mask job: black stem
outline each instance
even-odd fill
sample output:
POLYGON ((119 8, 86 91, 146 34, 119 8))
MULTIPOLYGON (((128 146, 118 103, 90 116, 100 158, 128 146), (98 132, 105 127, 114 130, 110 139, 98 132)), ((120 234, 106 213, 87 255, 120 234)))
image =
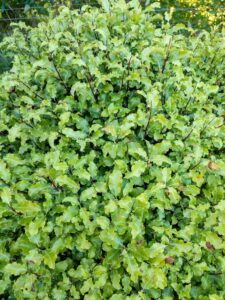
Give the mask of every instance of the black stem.
POLYGON ((145 128, 144 135, 144 140, 146 138, 147 132, 150 122, 152 114, 152 102, 151 105, 149 108, 149 115, 147 123, 145 128))
POLYGON ((163 66, 161 71, 162 75, 164 72, 169 59, 171 46, 172 45, 172 41, 173 37, 171 37, 168 45, 166 55, 163 66))
POLYGON ((30 86, 24 82, 20 79, 17 78, 17 80, 25 86, 30 90, 31 90, 32 93, 37 97, 41 99, 42 100, 44 100, 44 98, 34 91, 32 91, 30 86))

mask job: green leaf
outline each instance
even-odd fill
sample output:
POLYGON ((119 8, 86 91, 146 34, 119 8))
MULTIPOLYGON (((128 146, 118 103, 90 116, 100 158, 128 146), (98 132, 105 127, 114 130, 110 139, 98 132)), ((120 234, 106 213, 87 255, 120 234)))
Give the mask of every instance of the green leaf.
POLYGON ((29 194, 31 197, 42 194, 49 190, 49 185, 47 183, 43 182, 38 182, 34 184, 29 187, 29 194))
POLYGON ((84 201, 88 200, 89 199, 95 198, 97 195, 97 194, 94 187, 91 187, 85 190, 81 193, 81 200, 84 201))
POLYGON ((85 232, 83 233, 82 233, 77 237, 76 242, 77 248, 81 251, 87 250, 91 248, 91 244, 87 239, 85 232))
POLYGON ((121 278, 121 274, 116 270, 115 270, 110 273, 112 274, 110 274, 113 287, 117 290, 120 290, 121 288, 120 282, 121 278))
POLYGON ((10 275, 13 275, 17 276, 23 274, 25 274, 27 270, 27 267, 24 265, 19 263, 13 262, 14 263, 7 264, 4 269, 4 271, 10 275))
POLYGON ((58 176, 55 180, 55 183, 61 186, 66 186, 75 192, 79 190, 79 184, 70 178, 66 175, 60 175, 62 176, 58 176))
POLYGON ((131 280, 135 283, 137 283, 140 275, 140 270, 138 265, 134 257, 129 254, 125 251, 124 252, 124 259, 123 259, 126 266, 126 269, 129 274, 130 274, 131 278, 131 280))
POLYGON ((208 242, 210 242, 216 250, 217 249, 223 249, 224 246, 223 241, 216 233, 212 232, 208 232, 206 236, 207 243, 208 242))
POLYGON ((10 173, 9 169, 7 169, 6 164, 2 161, 0 159, 0 179, 3 179, 4 181, 9 182, 11 176, 10 173))
POLYGON ((11 204, 10 203, 12 199, 12 196, 10 188, 6 187, 2 189, 1 195, 0 195, 3 202, 7 204, 11 204))
POLYGON ((104 229, 108 228, 110 223, 109 219, 103 216, 98 217, 96 219, 96 223, 103 229, 104 229))
POLYGON ((199 194, 200 193, 200 189, 197 187, 193 185, 188 185, 190 186, 186 186, 184 189, 184 191, 183 191, 186 196, 195 196, 199 194))
POLYGON ((54 269, 55 268, 55 264, 57 256, 57 255, 54 251, 50 250, 46 250, 44 253, 43 258, 44 258, 44 262, 50 269, 54 269))
POLYGON ((28 263, 38 265, 38 267, 41 263, 43 259, 42 255, 38 253, 38 250, 36 249, 32 249, 34 250, 30 250, 28 255, 25 258, 28 263))
POLYGON ((108 13, 110 12, 109 1, 110 0, 101 0, 102 5, 105 11, 108 13))
POLYGON ((62 131, 63 134, 67 137, 77 140, 82 140, 86 138, 86 134, 81 131, 74 131, 73 129, 69 128, 64 128, 62 131))
POLYGON ((132 238, 135 239, 139 236, 141 236, 143 232, 143 225, 141 220, 137 218, 133 217, 132 220, 133 221, 129 223, 129 227, 131 231, 132 238))
POLYGON ((120 170, 116 170, 116 168, 109 176, 109 188, 112 193, 117 197, 120 193, 122 188, 122 182, 123 182, 122 178, 122 174, 120 170))
POLYGON ((12 127, 9 131, 8 138, 10 142, 14 142, 16 139, 17 138, 20 136, 20 132, 21 128, 19 125, 16 125, 12 127))
POLYGON ((0 280, 0 295, 4 294, 5 290, 7 289, 8 285, 7 281, 3 280, 0 280))
POLYGON ((167 194, 170 199, 172 203, 177 204, 180 200, 181 197, 180 196, 178 192, 172 187, 168 187, 167 192, 167 194))
POLYGON ((142 279, 142 288, 145 289, 152 289, 150 288, 159 289, 164 289, 167 285, 167 280, 166 276, 163 271, 159 268, 148 268, 148 269, 144 271, 142 279))
POLYGON ((13 203, 13 208, 18 212, 25 214, 36 214, 41 210, 38 204, 34 202, 23 199, 22 199, 17 202, 13 203))
POLYGON ((147 166, 147 164, 143 161, 140 160, 135 162, 134 163, 132 166, 131 172, 130 172, 126 174, 126 178, 138 177, 143 173, 144 173, 147 166))
POLYGON ((147 155, 145 150, 143 149, 139 143, 136 143, 132 142, 128 144, 128 152, 131 156, 136 157, 140 156, 144 158, 145 159, 147 159, 147 155))

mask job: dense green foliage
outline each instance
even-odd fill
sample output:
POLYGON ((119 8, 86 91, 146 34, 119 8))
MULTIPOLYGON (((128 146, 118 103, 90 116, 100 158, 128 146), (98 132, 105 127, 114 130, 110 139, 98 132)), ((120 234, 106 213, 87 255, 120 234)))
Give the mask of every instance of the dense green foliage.
MULTIPOLYGON (((5 35, 6 34, 10 34, 10 24, 11 20, 14 22, 18 22, 22 20, 29 25, 36 26, 43 18, 47 18, 52 13, 57 13, 58 7, 62 4, 69 7, 78 8, 86 4, 97 6, 101 0, 27 0, 2 0, 0 8, 0 42, 5 35)), ((158 0, 161 6, 157 12, 163 12, 170 9, 172 7, 176 8, 174 11, 172 21, 174 25, 181 22, 194 28, 203 28, 209 30, 213 24, 216 24, 224 22, 225 12, 225 0, 158 0)), ((7 53, 0 53, 0 74, 11 67, 11 61, 7 57, 7 53)), ((154 2, 154 0, 139 0, 142 5, 144 6, 154 2)))
MULTIPOLYGON (((84 1, 76 0, 40 0, 36 1, 32 0, 2 0, 0 7, 0 41, 7 35, 11 35, 11 28, 10 24, 13 22, 18 22, 22 21, 31 26, 36 26, 40 21, 49 17, 49 14, 57 14, 58 7, 62 4, 66 6, 75 8, 79 8, 88 3, 90 3, 93 5, 97 5, 97 1, 93 0, 82 0, 84 1)), ((7 53, 0 51, 0 74, 10 69, 11 65, 11 60, 7 57, 7 53)))
POLYGON ((137 1, 125 2, 120 0, 110 7, 104 1, 104 9, 86 7, 81 12, 62 8, 59 16, 32 29, 20 23, 12 36, 4 40, 2 47, 14 57, 13 68, 1 78, 0 86, 0 292, 2 299, 75 299, 96 300, 100 299, 123 300, 156 299, 171 300, 176 299, 221 300, 225 298, 225 211, 224 188, 225 181, 224 126, 224 56, 225 32, 220 29, 210 32, 193 30, 182 25, 170 26, 170 15, 152 14, 153 5, 143 10, 137 1))

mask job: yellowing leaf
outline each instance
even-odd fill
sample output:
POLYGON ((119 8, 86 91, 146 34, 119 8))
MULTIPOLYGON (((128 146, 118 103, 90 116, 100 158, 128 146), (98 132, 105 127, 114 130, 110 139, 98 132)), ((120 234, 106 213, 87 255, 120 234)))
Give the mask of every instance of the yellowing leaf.
POLYGON ((217 165, 211 161, 208 163, 208 167, 212 170, 219 170, 220 169, 218 165, 217 165))
POLYGON ((206 238, 208 243, 209 243, 216 249, 222 249, 223 247, 223 241, 216 233, 212 232, 209 233, 208 232, 206 238))

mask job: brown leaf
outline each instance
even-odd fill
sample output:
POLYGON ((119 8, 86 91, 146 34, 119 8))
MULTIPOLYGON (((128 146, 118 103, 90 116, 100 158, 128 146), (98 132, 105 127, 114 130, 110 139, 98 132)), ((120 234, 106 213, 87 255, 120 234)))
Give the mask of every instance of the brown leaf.
POLYGON ((179 191, 182 192, 184 191, 184 186, 181 184, 178 188, 179 191))
POLYGON ((138 240, 136 241, 137 245, 140 245, 144 242, 142 240, 138 240))
POLYGON ((15 93, 16 91, 16 87, 14 86, 12 87, 11 87, 9 92, 11 93, 15 93))
POLYGON ((214 250, 214 246, 209 242, 206 242, 206 246, 209 251, 213 251, 214 250))
POLYGON ((219 170, 219 166, 214 163, 211 161, 208 163, 208 167, 212 170, 219 170))
POLYGON ((166 257, 165 259, 165 263, 168 264, 173 264, 175 260, 174 258, 169 256, 170 257, 166 257))

